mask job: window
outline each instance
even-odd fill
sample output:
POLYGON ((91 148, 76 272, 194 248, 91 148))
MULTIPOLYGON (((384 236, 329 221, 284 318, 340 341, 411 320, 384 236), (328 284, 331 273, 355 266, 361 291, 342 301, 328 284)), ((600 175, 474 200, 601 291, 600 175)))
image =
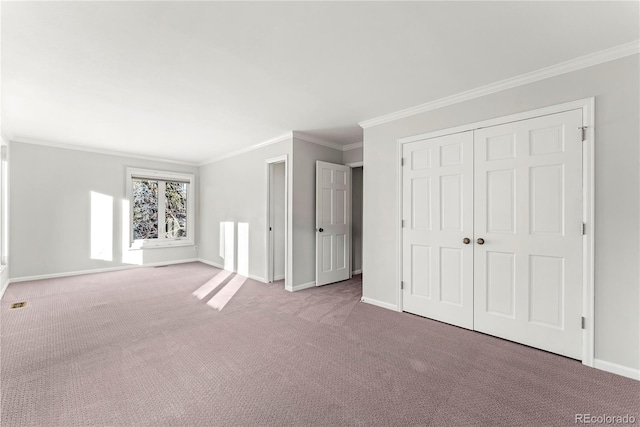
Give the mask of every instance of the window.
POLYGON ((193 218, 194 208, 193 186, 194 178, 192 174, 186 174, 128 168, 128 198, 130 205, 131 246, 135 248, 192 245, 194 233, 194 222, 193 218))

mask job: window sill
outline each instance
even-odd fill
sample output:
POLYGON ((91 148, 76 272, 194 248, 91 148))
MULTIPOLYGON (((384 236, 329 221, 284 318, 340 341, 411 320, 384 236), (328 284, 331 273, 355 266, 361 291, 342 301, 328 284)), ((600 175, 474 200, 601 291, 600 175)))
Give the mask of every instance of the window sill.
POLYGON ((134 242, 130 245, 129 250, 134 250, 157 249, 164 249, 168 248, 179 247, 194 246, 194 242, 190 240, 167 240, 169 241, 157 242, 134 242))

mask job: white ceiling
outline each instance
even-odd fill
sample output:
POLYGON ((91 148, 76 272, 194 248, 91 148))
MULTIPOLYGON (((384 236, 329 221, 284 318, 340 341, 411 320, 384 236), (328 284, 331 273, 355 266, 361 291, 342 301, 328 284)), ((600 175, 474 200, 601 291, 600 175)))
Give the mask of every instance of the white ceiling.
POLYGON ((2 6, 2 120, 11 137, 105 149, 197 163, 257 144, 295 129, 342 145, 363 140, 358 122, 428 102, 628 42, 639 39, 639 2, 276 2, 3 2, 2 6))

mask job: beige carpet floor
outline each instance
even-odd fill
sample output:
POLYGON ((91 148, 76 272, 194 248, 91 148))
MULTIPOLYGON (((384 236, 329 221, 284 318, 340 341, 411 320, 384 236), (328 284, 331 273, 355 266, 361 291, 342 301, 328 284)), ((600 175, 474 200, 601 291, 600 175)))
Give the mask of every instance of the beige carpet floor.
POLYGON ((285 292, 282 283, 264 284, 199 263, 158 267, 11 284, 0 304, 1 425, 6 426, 364 426, 442 426, 446 425, 527 426, 575 425, 575 414, 621 416, 627 414, 640 418, 640 382, 582 366, 579 362, 506 341, 404 313, 397 313, 360 302, 361 284, 359 276, 345 282, 293 293, 285 292), (9 311, 9 303, 27 301, 26 307, 9 311))

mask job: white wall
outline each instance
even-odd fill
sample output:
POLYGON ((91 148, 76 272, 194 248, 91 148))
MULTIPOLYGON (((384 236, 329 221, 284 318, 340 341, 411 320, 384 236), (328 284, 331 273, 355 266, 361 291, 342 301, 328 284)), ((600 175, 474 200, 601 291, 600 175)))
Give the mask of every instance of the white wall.
POLYGON ((362 148, 351 149, 353 150, 348 150, 343 152, 343 163, 346 164, 359 162, 363 161, 363 148, 361 147, 362 148))
MULTIPOLYGON (((140 264, 150 264, 198 258, 194 246, 129 251, 124 249, 128 243, 122 236, 123 202, 126 198, 126 167, 134 167, 192 173, 197 171, 196 167, 51 147, 47 146, 12 142, 10 175, 11 189, 10 223, 9 227, 11 256, 9 260, 10 275, 11 279, 119 267, 140 264), (91 259, 91 191, 113 198, 112 225, 112 261, 91 259)), ((196 234, 198 227, 198 219, 196 214, 196 234)))
POLYGON ((292 167, 293 215, 293 287, 315 283, 316 247, 315 243, 316 235, 316 200, 315 191, 316 161, 319 160, 338 164, 342 164, 342 151, 311 143, 298 138, 294 131, 293 158, 292 167))
POLYGON ((365 276, 363 286, 364 297, 397 306, 398 241, 396 236, 399 220, 397 207, 398 173, 397 139, 404 137, 466 124, 588 97, 596 96, 596 141, 595 284, 595 358, 633 369, 640 369, 640 263, 640 201, 640 142, 639 55, 621 59, 439 109, 364 129, 364 225, 366 244, 363 254, 365 276))
POLYGON ((262 281, 267 280, 267 255, 266 251, 267 215, 266 205, 267 201, 267 159, 283 155, 291 156, 291 139, 272 144, 200 167, 199 175, 200 179, 200 258, 217 265, 262 281), (236 240, 232 253, 227 253, 220 247, 224 239, 224 223, 232 223, 237 235, 238 224, 248 224, 248 251, 247 255, 248 272, 238 271, 238 263, 246 255, 237 253, 239 247, 236 240))

